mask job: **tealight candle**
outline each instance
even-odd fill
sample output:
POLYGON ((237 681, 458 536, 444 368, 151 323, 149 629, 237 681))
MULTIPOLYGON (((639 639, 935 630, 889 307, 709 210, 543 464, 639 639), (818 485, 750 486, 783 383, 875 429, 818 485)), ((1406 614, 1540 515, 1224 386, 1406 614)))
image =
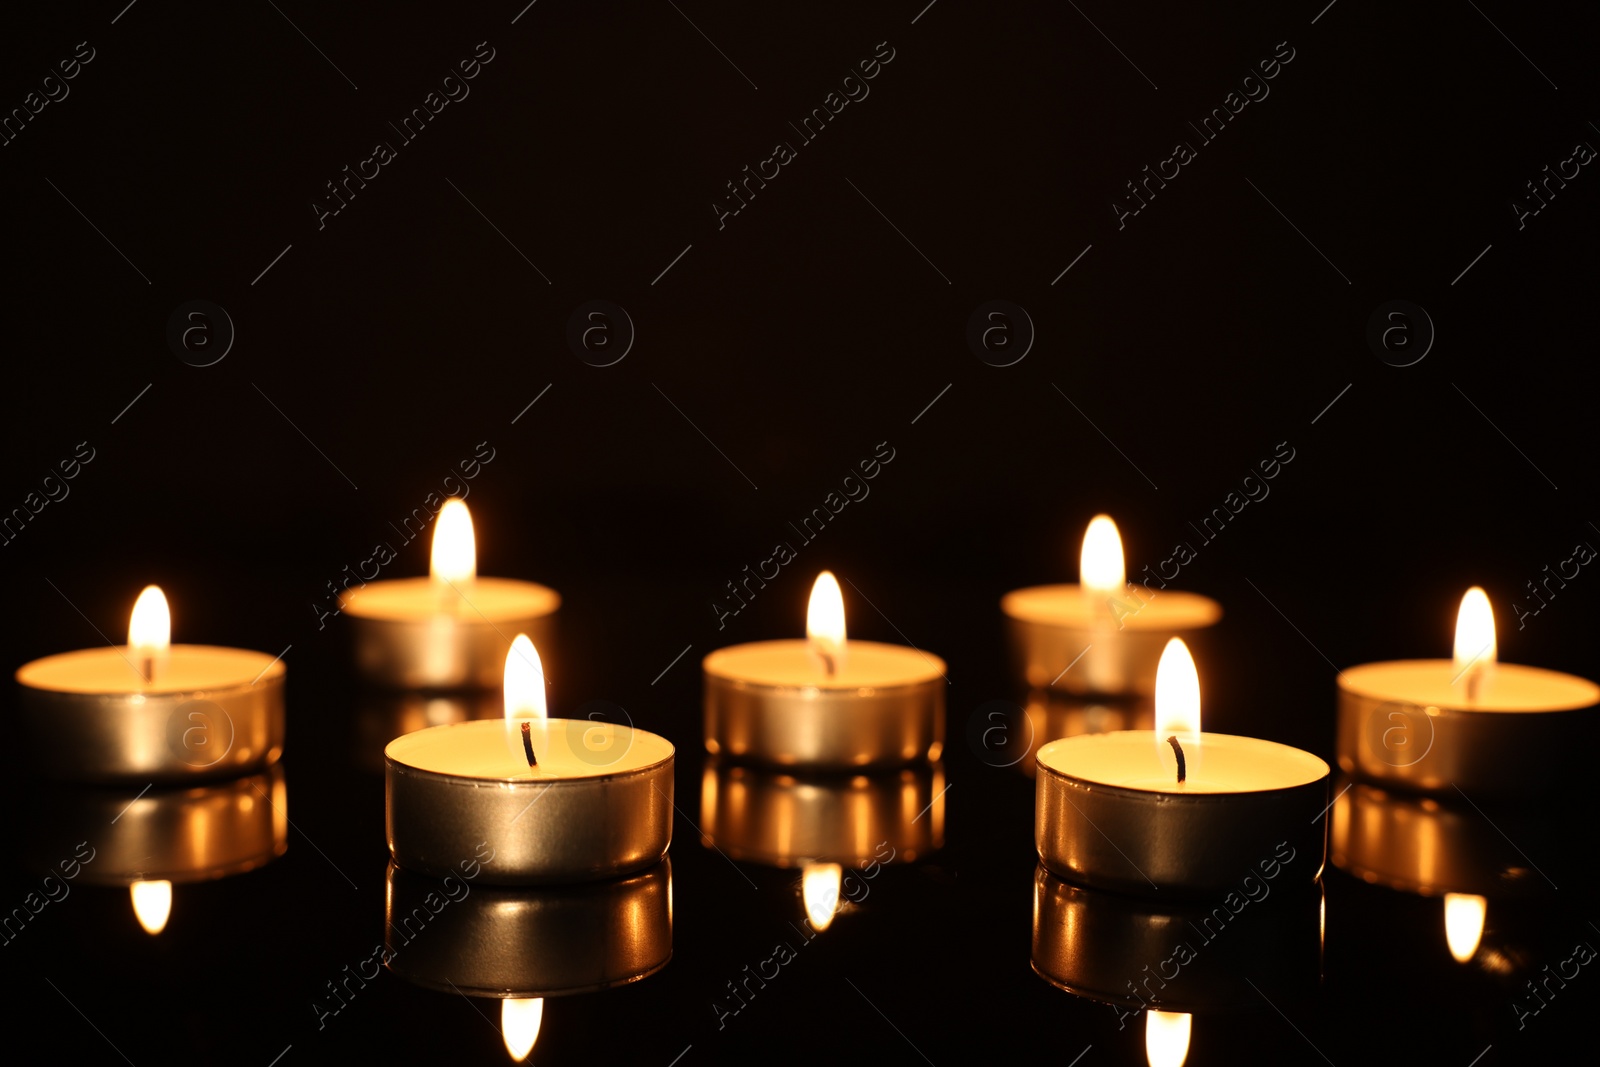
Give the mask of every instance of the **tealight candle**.
POLYGON ((1584 731, 1596 727, 1600 688, 1586 679, 1553 671, 1497 662, 1497 642, 1492 610, 1483 589, 1475 587, 1465 595, 1458 613, 1453 659, 1374 662, 1339 673, 1338 760, 1342 770, 1368 780, 1421 791, 1448 791, 1454 787, 1470 797, 1483 793, 1507 794, 1560 783, 1569 777, 1563 771, 1589 761, 1584 731))
POLYGON ((458 497, 446 501, 436 520, 428 578, 377 580, 348 590, 341 596, 342 611, 351 617, 357 669, 366 681, 382 686, 406 689, 494 688, 500 684, 502 667, 513 633, 530 633, 543 648, 551 643, 554 613, 560 605, 560 595, 545 586, 525 581, 477 576, 474 531, 468 507, 458 497))
POLYGON ((1112 518, 1099 514, 1088 524, 1080 557, 1080 583, 1029 587, 1006 594, 1000 605, 1007 618, 1011 646, 1017 669, 1030 688, 1055 688, 1078 695, 1117 695, 1150 696, 1154 691, 1156 667, 1166 642, 1177 635, 1193 640, 1198 632, 1217 623, 1223 613, 1216 601, 1200 595, 1167 589, 1159 576, 1139 584, 1127 583, 1122 542, 1112 518))
POLYGON ((396 738, 386 746, 386 835, 393 859, 403 867, 440 878, 456 873, 458 863, 480 842, 488 842, 498 857, 480 876, 488 883, 523 884, 577 882, 611 877, 655 864, 666 854, 672 831, 674 747, 659 735, 631 727, 591 721, 547 719, 543 667, 531 641, 519 633, 504 660, 504 719, 470 721, 428 728, 396 738))
POLYGON ((1325 855, 1325 825, 1320 817, 1327 803, 1328 764, 1310 753, 1263 739, 1200 732, 1199 682, 1193 660, 1182 640, 1171 639, 1158 668, 1155 701, 1156 730, 1081 735, 1048 742, 1037 753, 1036 846, 1043 864, 1060 877, 1089 887, 1143 894, 1206 896, 1226 892, 1264 861, 1283 860, 1280 848, 1301 859, 1296 880, 1311 881, 1320 875, 1325 855))
POLYGON ((171 645, 171 612, 161 589, 150 585, 140 595, 131 614, 128 645, 67 652, 32 661, 17 670, 21 718, 31 738, 30 765, 49 777, 78 781, 145 785, 183 782, 253 772, 280 758, 284 741, 284 686, 286 669, 281 659, 253 651, 203 645, 171 645))
POLYGON ((781 640, 747 643, 714 651, 703 660, 706 749, 712 753, 788 766, 843 769, 938 759, 944 744, 945 663, 938 657, 909 647, 847 639, 841 589, 831 572, 823 571, 815 582, 809 604, 805 640, 781 640))

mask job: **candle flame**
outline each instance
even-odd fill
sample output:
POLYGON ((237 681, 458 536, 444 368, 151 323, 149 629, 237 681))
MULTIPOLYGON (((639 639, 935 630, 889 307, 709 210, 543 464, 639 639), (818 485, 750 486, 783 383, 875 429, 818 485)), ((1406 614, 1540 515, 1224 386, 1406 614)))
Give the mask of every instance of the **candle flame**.
POLYGON ((548 716, 544 673, 539 655, 531 640, 524 634, 519 634, 514 638, 506 658, 503 679, 504 713, 508 726, 522 720, 544 720, 548 716))
POLYGON ((470 514, 463 500, 451 497, 444 504, 437 516, 430 557, 430 574, 436 579, 454 584, 472 580, 476 573, 476 555, 474 530, 470 514))
POLYGON ((825 930, 831 923, 837 910, 842 878, 842 866, 837 863, 812 863, 805 866, 802 877, 802 894, 808 919, 815 930, 825 930))
POLYGON ((834 674, 842 667, 846 646, 846 628, 841 589, 837 580, 831 572, 825 570, 818 575, 813 587, 808 606, 806 630, 811 649, 827 664, 829 674, 834 674))
POLYGON ((1100 514, 1093 518, 1086 529, 1080 555, 1080 584, 1095 593, 1111 595, 1122 594, 1126 585, 1125 563, 1123 545, 1116 525, 1108 515, 1100 514))
POLYGON ((1469 589, 1463 597, 1458 613, 1453 648, 1453 664, 1458 677, 1469 670, 1482 670, 1493 665, 1497 659, 1496 631, 1492 609, 1484 589, 1475 586, 1469 589))
POLYGON ((1170 751, 1166 738, 1176 736, 1192 761, 1197 756, 1201 729, 1200 692, 1197 668, 1185 643, 1180 638, 1172 638, 1165 647, 1158 664, 1155 688, 1155 736, 1158 750, 1170 751))
POLYGON ((1149 1067, 1182 1067, 1187 1057, 1190 1043, 1193 1015, 1149 1009, 1147 1013, 1146 1038, 1146 1054, 1149 1067))
POLYGON ((172 882, 164 880, 150 881, 135 881, 130 887, 130 895, 136 918, 143 929, 150 935, 160 934, 167 924, 170 914, 172 902, 172 882))
POLYGON ((528 1057, 537 1039, 542 1021, 543 998, 507 998, 502 1000, 501 1018, 502 1034, 507 1051, 513 1060, 520 1063, 528 1057))
POLYGON ((171 638, 171 622, 169 606, 163 592, 158 586, 151 585, 144 588, 137 598, 130 617, 128 644, 134 651, 148 655, 164 653, 169 649, 171 638))
POLYGON ((1447 943, 1451 954, 1456 961, 1467 964, 1476 954, 1484 929, 1488 901, 1482 895, 1447 893, 1444 899, 1447 943))

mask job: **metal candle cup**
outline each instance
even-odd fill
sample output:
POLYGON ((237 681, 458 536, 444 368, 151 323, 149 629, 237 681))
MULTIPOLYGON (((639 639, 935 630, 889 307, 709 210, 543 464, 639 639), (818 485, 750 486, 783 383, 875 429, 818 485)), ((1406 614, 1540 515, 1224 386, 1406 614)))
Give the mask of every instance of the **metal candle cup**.
POLYGON ((798 777, 789 773, 724 763, 709 757, 702 780, 701 825, 703 839, 733 859, 783 868, 802 867, 819 860, 863 868, 879 857, 878 850, 885 843, 894 848, 897 860, 911 861, 944 845, 944 777, 942 765, 925 765, 867 775, 798 777))
POLYGON ((1063 584, 1024 588, 1007 594, 1000 603, 1006 618, 1015 671, 1030 688, 1052 688, 1077 695, 1121 695, 1150 697, 1154 692, 1156 668, 1165 644, 1175 636, 1192 643, 1200 632, 1220 621, 1222 609, 1216 601, 1190 592, 1141 590, 1124 594, 1098 592, 1081 585, 1063 584))
POLYGON ((1600 718, 1600 687, 1580 677, 1526 666, 1495 663, 1470 701, 1454 661, 1441 659, 1373 663, 1347 669, 1338 675, 1338 763, 1343 771, 1383 785, 1454 795, 1454 786, 1470 797, 1494 794, 1506 795, 1572 781, 1593 760, 1587 742, 1600 718))
POLYGON ((938 758, 944 748, 945 664, 939 657, 902 646, 851 640, 841 669, 831 677, 817 664, 811 645, 801 639, 742 644, 713 652, 703 660, 704 681, 705 745, 710 753, 792 767, 843 769, 901 765, 938 758))
MULTIPOLYGON (((394 973, 418 985, 444 993, 493 998, 549 997, 597 991, 638 981, 664 968, 672 957, 672 892, 670 859, 623 879, 582 885, 516 890, 474 885, 459 872, 443 882, 390 865, 387 878, 385 941, 387 964, 394 973)), ((498 854, 481 868, 486 875, 499 860, 498 854)))
POLYGON ((1037 750, 1036 846, 1042 863, 1058 876, 1086 886, 1144 895, 1207 897, 1228 892, 1282 841, 1304 858, 1302 881, 1320 876, 1325 854, 1325 825, 1320 817, 1327 804, 1328 765, 1314 755, 1272 741, 1212 733, 1200 734, 1200 744, 1190 746, 1188 779, 1180 786, 1158 757, 1162 731, 1126 731, 1058 739, 1037 750))
POLYGON ((560 604, 560 595, 543 585, 519 580, 478 577, 451 583, 432 578, 398 579, 374 582, 346 591, 341 598, 343 613, 350 616, 357 670, 366 681, 381 686, 404 689, 458 689, 499 687, 512 634, 527 633, 538 647, 548 649, 553 644, 554 614, 560 604))
POLYGON ((402 735, 431 727, 472 720, 492 719, 497 721, 504 718, 503 694, 488 690, 464 691, 458 693, 379 690, 369 690, 361 694, 357 705, 355 730, 353 734, 353 762, 364 771, 382 774, 385 767, 384 750, 388 742, 402 735))
POLYGON ((276 761, 284 749, 284 662, 260 652, 201 645, 173 645, 162 651, 152 680, 145 680, 138 654, 126 645, 56 654, 29 663, 18 669, 19 709, 31 746, 30 765, 51 778, 108 784, 174 784, 253 772, 276 761))
POLYGON ((1038 748, 1051 741, 1072 736, 1154 728, 1154 706, 1148 699, 1114 701, 1104 700, 1097 701, 1063 695, 1059 691, 1035 690, 1028 694, 1023 710, 1026 729, 1024 739, 1028 750, 1012 764, 1027 777, 1035 778, 1037 763, 1032 757, 1038 748))
POLYGON ((523 757, 520 736, 509 721, 480 720, 430 728, 399 737, 386 746, 386 833, 392 857, 403 867, 440 878, 457 873, 457 864, 478 842, 487 842, 498 858, 481 875, 484 881, 505 884, 569 883, 609 878, 655 864, 666 854, 672 831, 674 748, 666 739, 643 730, 583 720, 541 719, 528 723, 539 766, 529 767, 523 757))

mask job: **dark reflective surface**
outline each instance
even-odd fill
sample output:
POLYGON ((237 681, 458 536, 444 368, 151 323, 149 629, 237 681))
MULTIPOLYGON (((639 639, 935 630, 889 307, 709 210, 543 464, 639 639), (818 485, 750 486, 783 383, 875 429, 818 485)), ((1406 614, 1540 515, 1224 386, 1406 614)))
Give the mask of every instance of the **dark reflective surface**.
MULTIPOLYGON (((469 468, 481 573, 546 583, 562 594, 558 648, 546 656, 556 714, 606 700, 677 745, 670 963, 638 983, 547 1000, 534 1063, 1045 1063, 1086 1067, 1142 1063, 1143 1028, 1034 972, 1034 785, 996 729, 1055 731, 1007 675, 1001 595, 1074 577, 1084 523, 1102 510, 1119 520, 1132 577, 1159 573, 1225 608, 1200 667, 1207 728, 1292 743, 1333 762, 1335 671, 1370 660, 1448 655, 1455 604, 1470 583, 1489 589, 1506 660, 1599 676, 1600 578, 1573 545, 1598 544, 1592 391, 1585 386, 1600 175, 1545 179, 1594 133, 1592 40, 1571 12, 1464 5, 886 4, 475 5, 156 4, 109 5, 14 5, 0 40, 8 116, 85 39, 97 57, 0 152, 4 239, 4 666, 121 636, 135 594, 154 581, 170 596, 176 639, 258 649, 287 663, 286 852, 248 872, 175 885, 166 929, 152 937, 133 918, 127 884, 93 885, 95 865, 141 843, 112 798, 92 802, 87 827, 36 850, 31 833, 69 807, 26 780, 34 755, 5 733, 0 914, 10 1059, 119 1064, 506 1063, 497 1020, 483 1003, 371 971, 387 937, 382 742, 391 726, 479 710, 365 705, 332 593, 342 581, 426 574, 428 542, 400 531, 469 468), (801 869, 738 859, 702 845, 704 825, 699 659, 725 643, 800 636, 810 581, 824 567, 841 576, 852 637, 918 645, 949 664, 942 839, 880 863, 875 848, 839 859, 842 908, 824 931, 806 927, 801 869), (715 209, 881 40, 896 58, 734 216, 715 209), (999 298, 1025 310, 1035 335, 1024 359, 1003 367, 967 347, 972 310, 999 298), (1399 299, 1424 310, 1437 337, 1421 360, 1369 346, 1368 321, 1399 299), (482 40, 497 56, 413 141, 389 132, 482 40), (1283 42, 1296 54, 1213 141, 1190 131, 1283 42), (572 312, 596 299, 615 304, 616 363, 568 347, 572 312), (225 358, 172 351, 166 324, 195 299, 226 310, 210 329, 225 358), (398 152, 335 216, 316 211, 381 138, 398 152), (1151 175, 1190 137, 1197 156, 1160 187, 1151 175), (845 507, 844 474, 893 454, 845 507)), ((1329 865, 1321 977, 1307 994, 1262 984, 1259 1008, 1195 1016, 1189 1065, 1546 1063, 1589 1040, 1600 975, 1573 950, 1600 943, 1593 780, 1522 817, 1455 799, 1434 841, 1492 876, 1409 889, 1403 865, 1374 882, 1329 865), (1466 964, 1446 943, 1443 892, 1483 895, 1486 927, 1466 964)), ((1377 331, 1423 340, 1418 316, 1377 331)))

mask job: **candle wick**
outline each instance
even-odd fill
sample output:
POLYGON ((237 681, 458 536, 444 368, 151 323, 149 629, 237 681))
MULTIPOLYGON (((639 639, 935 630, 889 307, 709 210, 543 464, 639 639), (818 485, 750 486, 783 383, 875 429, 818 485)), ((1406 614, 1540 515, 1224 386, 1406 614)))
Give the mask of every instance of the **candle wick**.
POLYGON ((1472 704, 1477 703, 1479 684, 1482 674, 1475 666, 1468 674, 1466 682, 1467 703, 1472 704))
POLYGON ((144 682, 148 684, 153 682, 154 666, 154 657, 150 655, 146 655, 142 661, 142 673, 144 682))
POLYGON ((529 723, 525 721, 521 725, 521 733, 524 749, 529 767, 537 767, 537 761, 531 739, 531 728, 529 723))
POLYGON ((1176 736, 1172 735, 1166 739, 1174 751, 1177 763, 1177 784, 1184 784, 1186 777, 1186 762, 1183 750, 1176 736))
POLYGON ((836 658, 826 651, 819 649, 818 653, 823 661, 826 673, 830 678, 834 676, 836 672, 836 658))

